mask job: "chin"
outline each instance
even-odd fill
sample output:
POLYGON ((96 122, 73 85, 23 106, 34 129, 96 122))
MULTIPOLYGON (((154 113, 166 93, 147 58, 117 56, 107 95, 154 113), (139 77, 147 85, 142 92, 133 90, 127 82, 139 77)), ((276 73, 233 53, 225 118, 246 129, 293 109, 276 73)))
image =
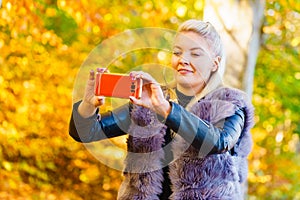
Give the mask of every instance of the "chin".
POLYGON ((192 86, 192 85, 191 81, 186 78, 180 78, 178 79, 177 80, 177 84, 184 88, 191 88, 192 86))
POLYGON ((176 81, 177 85, 180 85, 180 87, 188 89, 194 89, 198 90, 200 88, 204 85, 204 82, 202 80, 196 79, 196 80, 190 77, 190 78, 179 76, 181 77, 176 77, 176 81))

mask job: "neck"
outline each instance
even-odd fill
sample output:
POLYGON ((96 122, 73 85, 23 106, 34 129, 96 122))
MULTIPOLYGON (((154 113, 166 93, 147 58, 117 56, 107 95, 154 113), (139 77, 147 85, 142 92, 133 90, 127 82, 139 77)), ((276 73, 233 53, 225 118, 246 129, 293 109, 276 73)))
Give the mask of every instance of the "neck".
POLYGON ((194 93, 195 96, 187 106, 186 108, 188 109, 197 101, 202 98, 209 93, 214 90, 222 86, 223 84, 222 79, 219 73, 214 73, 210 78, 209 83, 208 81, 206 85, 202 85, 201 91, 200 89, 198 92, 199 93, 194 93))

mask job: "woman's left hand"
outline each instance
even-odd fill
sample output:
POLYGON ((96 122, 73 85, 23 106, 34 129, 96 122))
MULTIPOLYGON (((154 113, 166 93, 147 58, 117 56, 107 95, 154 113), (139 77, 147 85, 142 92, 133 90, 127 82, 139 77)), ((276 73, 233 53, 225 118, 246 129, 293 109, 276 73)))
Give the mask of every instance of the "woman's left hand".
POLYGON ((159 84, 150 74, 140 71, 134 71, 130 73, 130 75, 133 79, 140 78, 144 81, 143 82, 142 95, 140 99, 138 99, 130 95, 130 99, 134 104, 142 106, 150 109, 154 111, 158 114, 166 118, 168 115, 171 109, 171 105, 169 103, 164 97, 162 90, 159 84))

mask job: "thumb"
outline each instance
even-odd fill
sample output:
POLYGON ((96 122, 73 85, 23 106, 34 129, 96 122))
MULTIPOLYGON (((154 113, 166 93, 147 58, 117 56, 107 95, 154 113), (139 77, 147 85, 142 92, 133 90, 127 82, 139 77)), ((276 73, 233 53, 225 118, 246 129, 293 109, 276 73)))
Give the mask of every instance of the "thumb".
POLYGON ((134 104, 139 105, 143 105, 143 104, 142 100, 138 99, 133 96, 129 96, 129 100, 134 104))
POLYGON ((136 104, 137 100, 134 96, 129 96, 129 100, 133 103, 136 104))

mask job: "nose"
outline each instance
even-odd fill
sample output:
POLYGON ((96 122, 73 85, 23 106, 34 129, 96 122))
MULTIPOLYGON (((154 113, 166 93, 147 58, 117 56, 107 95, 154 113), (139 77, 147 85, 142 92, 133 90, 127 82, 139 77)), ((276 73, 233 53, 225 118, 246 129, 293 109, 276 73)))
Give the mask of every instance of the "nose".
POLYGON ((182 56, 181 58, 180 56, 179 62, 180 64, 185 65, 189 65, 190 63, 188 58, 182 56))

